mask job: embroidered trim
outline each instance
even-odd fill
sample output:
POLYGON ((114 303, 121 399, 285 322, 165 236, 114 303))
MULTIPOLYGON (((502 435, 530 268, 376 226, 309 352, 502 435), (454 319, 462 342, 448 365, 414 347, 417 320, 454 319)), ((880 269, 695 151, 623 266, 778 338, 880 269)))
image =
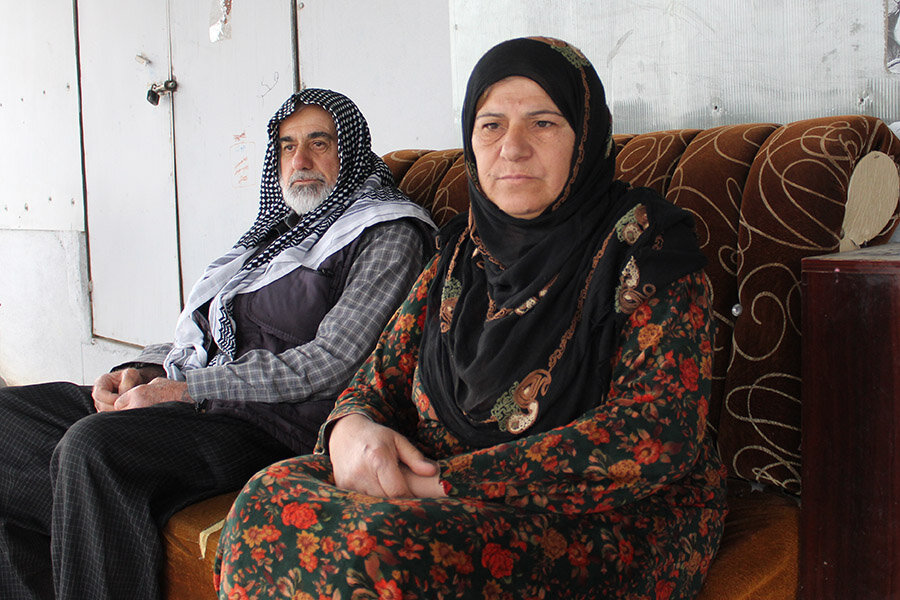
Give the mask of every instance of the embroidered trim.
POLYGON ((575 314, 568 328, 561 338, 558 348, 549 356, 547 369, 538 369, 531 372, 520 382, 516 382, 496 401, 491 413, 499 428, 510 433, 519 434, 527 430, 536 421, 539 408, 538 397, 546 394, 552 380, 551 372, 562 357, 569 341, 573 337, 575 329, 581 320, 588 291, 600 260, 605 254, 613 233, 612 231, 604 241, 600 249, 593 258, 590 270, 578 298, 575 314))
POLYGON ((616 224, 615 229, 619 240, 633 246, 642 234, 649 226, 649 219, 646 208, 643 204, 638 204, 624 215, 619 220, 616 224))

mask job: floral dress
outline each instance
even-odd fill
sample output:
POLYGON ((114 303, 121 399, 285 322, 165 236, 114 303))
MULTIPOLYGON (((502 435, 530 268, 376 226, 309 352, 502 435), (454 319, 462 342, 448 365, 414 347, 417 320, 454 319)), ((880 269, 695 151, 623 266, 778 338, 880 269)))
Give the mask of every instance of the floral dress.
POLYGON ((490 600, 573 598, 677 599, 695 597, 721 538, 725 513, 725 473, 706 425, 711 375, 711 321, 707 278, 701 272, 684 276, 633 312, 622 333, 606 400, 567 426, 488 448, 467 448, 442 426, 418 382, 417 357, 427 291, 437 268, 433 260, 388 325, 374 351, 340 399, 320 435, 318 454, 281 461, 256 474, 237 498, 220 539, 216 581, 221 598, 246 599, 268 598, 365 600, 374 599, 476 598, 490 600), (437 461, 447 499, 386 499, 335 488, 325 440, 331 422, 351 413, 361 413, 406 435, 429 457, 437 461))

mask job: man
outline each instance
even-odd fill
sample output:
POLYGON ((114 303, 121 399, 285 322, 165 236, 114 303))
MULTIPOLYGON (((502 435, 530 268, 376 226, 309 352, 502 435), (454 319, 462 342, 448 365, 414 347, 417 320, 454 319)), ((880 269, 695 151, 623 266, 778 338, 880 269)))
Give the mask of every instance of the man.
POLYGON ((270 120, 259 213, 252 227, 227 254, 212 263, 194 287, 177 325, 173 344, 147 346, 136 360, 98 378, 92 390, 64 382, 0 390, 0 598, 48 598, 90 600, 109 598, 158 598, 162 552, 158 531, 173 513, 197 500, 240 487, 255 471, 281 458, 311 451, 317 431, 339 393, 374 345, 378 334, 415 279, 429 250, 433 226, 426 213, 395 189, 388 167, 371 151, 368 126, 354 103, 336 92, 309 89, 292 96, 270 120))

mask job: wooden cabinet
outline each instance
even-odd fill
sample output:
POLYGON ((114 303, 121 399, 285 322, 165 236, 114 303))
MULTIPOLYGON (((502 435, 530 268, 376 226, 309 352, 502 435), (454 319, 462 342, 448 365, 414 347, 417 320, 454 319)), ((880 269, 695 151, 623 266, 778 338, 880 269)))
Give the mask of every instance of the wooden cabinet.
POLYGON ((875 600, 900 599, 900 244, 891 244, 857 251, 803 259, 802 266, 802 382, 802 486, 800 586, 803 600, 875 600))

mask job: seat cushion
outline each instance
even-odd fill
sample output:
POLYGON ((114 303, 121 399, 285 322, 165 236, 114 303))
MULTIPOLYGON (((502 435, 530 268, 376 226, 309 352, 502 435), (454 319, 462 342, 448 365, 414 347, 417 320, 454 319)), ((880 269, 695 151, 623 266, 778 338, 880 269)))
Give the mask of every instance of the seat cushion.
MULTIPOLYGON (((752 491, 745 482, 729 482, 729 510, 721 547, 709 570, 706 582, 698 600, 793 600, 797 597, 799 560, 799 506, 795 500, 778 494, 752 491)), ((233 492, 212 498, 186 508, 172 517, 163 532, 166 557, 163 586, 165 600, 216 600, 213 585, 213 566, 221 528, 217 526, 225 517, 238 492, 233 492)))
POLYGON ((187 507, 174 515, 168 522, 163 531, 165 558, 162 586, 163 596, 166 600, 216 600, 217 596, 213 586, 213 568, 222 523, 239 491, 235 491, 208 499, 187 507))
POLYGON ((800 508, 796 499, 777 493, 753 491, 746 482, 733 480, 729 482, 728 511, 723 538, 718 552, 710 567, 705 584, 697 600, 796 600, 798 592, 799 560, 799 522, 800 508))

